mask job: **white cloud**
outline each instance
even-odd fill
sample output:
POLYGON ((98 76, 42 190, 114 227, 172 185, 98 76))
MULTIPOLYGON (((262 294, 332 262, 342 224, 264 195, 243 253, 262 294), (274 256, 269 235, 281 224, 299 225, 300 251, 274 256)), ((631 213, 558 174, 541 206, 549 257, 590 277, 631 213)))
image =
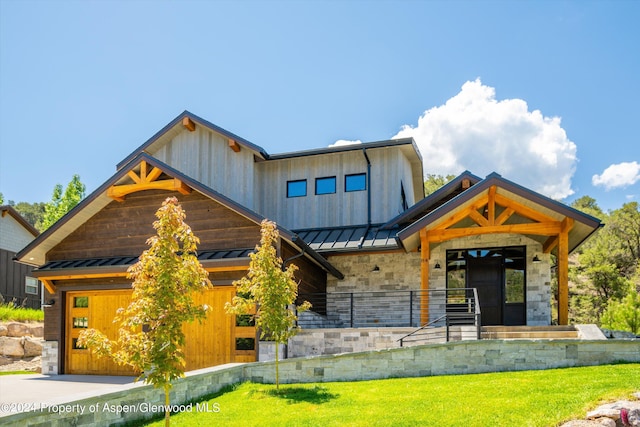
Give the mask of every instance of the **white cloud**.
POLYGON ((335 147, 349 145, 358 144, 362 144, 362 141, 360 140, 337 140, 336 142, 328 146, 329 147, 335 147))
POLYGON ((572 194, 571 181, 577 164, 576 145, 568 139, 558 117, 545 117, 539 110, 529 111, 526 101, 519 99, 496 100, 494 88, 484 85, 478 80, 465 82, 459 93, 440 106, 429 109, 419 118, 417 126, 405 125, 393 138, 413 137, 422 153, 425 173, 442 175, 458 174, 467 169, 481 178, 494 171, 510 180, 555 199, 562 199, 572 194))
POLYGON ((625 187, 632 185, 639 181, 640 181, 640 164, 635 161, 631 162, 624 162, 612 165, 605 169, 601 175, 593 175, 592 180, 592 184, 595 186, 604 186, 606 190, 625 187))

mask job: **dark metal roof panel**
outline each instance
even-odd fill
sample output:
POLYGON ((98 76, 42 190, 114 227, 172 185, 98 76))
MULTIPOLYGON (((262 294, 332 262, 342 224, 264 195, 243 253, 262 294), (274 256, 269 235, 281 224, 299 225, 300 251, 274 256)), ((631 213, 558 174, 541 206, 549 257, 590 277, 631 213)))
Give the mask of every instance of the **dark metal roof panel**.
POLYGON ((342 227, 330 227, 319 229, 301 230, 297 232, 298 236, 302 239, 312 248, 320 252, 358 251, 364 249, 370 250, 395 249, 399 247, 395 238, 395 230, 381 230, 376 226, 372 226, 360 225, 362 226, 342 227))
MULTIPOLYGON (((138 261, 139 257, 135 256, 126 256, 122 257, 112 257, 94 258, 71 260, 57 260, 48 262, 36 271, 60 270, 93 267, 102 267, 125 266, 133 265, 138 261)), ((230 259, 247 258, 254 249, 246 249, 223 250, 207 250, 198 252, 198 260, 201 261, 221 259, 230 259)))

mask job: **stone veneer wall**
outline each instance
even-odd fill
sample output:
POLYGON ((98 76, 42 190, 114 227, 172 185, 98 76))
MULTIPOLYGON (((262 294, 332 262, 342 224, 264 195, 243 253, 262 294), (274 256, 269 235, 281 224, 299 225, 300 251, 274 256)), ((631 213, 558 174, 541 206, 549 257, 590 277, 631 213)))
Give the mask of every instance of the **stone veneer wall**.
MULTIPOLYGON (((299 357, 358 352, 394 348, 400 347, 399 340, 415 330, 415 327, 395 328, 339 328, 303 329, 288 341, 288 357, 299 357)), ((431 328, 429 334, 417 336, 404 343, 405 347, 432 342, 446 342, 446 328, 431 328)), ((450 341, 471 340, 477 340, 477 329, 472 326, 450 326, 450 341)))
POLYGON ((43 344, 41 359, 42 365, 42 373, 49 375, 58 375, 59 355, 58 341, 44 341, 43 344))
MULTIPOLYGON (((403 377, 413 377, 439 375, 528 370, 595 365, 623 362, 640 363, 640 340, 510 340, 481 340, 355 353, 283 360, 279 362, 280 383, 304 383, 338 381, 353 381, 403 377)), ((57 401, 58 404, 80 405, 86 409, 84 414, 72 410, 68 412, 41 410, 0 417, 0 424, 7 426, 40 425, 45 426, 67 426, 120 425, 149 417, 148 405, 163 405, 163 392, 149 385, 131 384, 123 386, 122 391, 90 397, 74 402, 57 401), (131 412, 104 411, 104 404, 126 406, 131 412)), ((186 377, 174 382, 171 394, 171 405, 180 405, 218 391, 227 385, 246 381, 274 383, 274 362, 257 362, 243 365, 231 364, 189 372, 186 377)), ((186 411, 204 411, 215 407, 205 408, 192 405, 180 409, 186 411)))
MULTIPOLYGON (((542 247, 540 243, 525 236, 514 234, 495 234, 474 236, 447 241, 431 247, 430 272, 430 290, 446 290, 446 251, 453 249, 471 249, 497 247, 526 246, 526 288, 527 326, 543 326, 551 324, 551 283, 550 254, 542 254, 542 247), (532 259, 535 254, 541 259, 541 263, 533 263, 532 259), (436 263, 440 263, 442 268, 434 269, 436 263)), ((420 290, 420 252, 393 252, 377 254, 331 256, 327 259, 346 276, 341 281, 330 275, 327 279, 327 293, 403 290, 420 290), (373 271, 375 266, 379 266, 379 271, 373 271)), ((430 319, 432 320, 444 314, 444 304, 433 299, 430 303, 430 319)), ((329 304, 328 311, 341 312, 329 304)), ((419 307, 419 301, 414 301, 415 307, 419 307)), ((379 307, 381 311, 386 307, 379 307)))

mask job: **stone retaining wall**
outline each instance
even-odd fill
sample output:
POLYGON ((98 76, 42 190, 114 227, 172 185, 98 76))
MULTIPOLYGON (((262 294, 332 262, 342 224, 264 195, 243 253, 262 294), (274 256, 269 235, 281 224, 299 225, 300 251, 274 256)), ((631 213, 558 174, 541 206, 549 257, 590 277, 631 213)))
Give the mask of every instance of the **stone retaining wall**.
MULTIPOLYGON (((640 340, 508 340, 482 340, 353 353, 282 360, 279 366, 281 383, 298 383, 369 380, 396 377, 408 377, 505 371, 534 370, 553 368, 596 365, 620 362, 640 362, 640 340)), ((39 425, 52 427, 71 425, 117 425, 145 418, 152 414, 137 412, 117 413, 103 410, 105 404, 145 408, 149 405, 161 405, 163 401, 163 392, 147 385, 133 384, 121 391, 78 401, 64 403, 80 405, 86 409, 84 415, 77 412, 60 413, 36 411, 0 418, 0 424, 11 426, 39 425), (87 411, 92 406, 98 410, 87 411)), ((172 405, 178 405, 218 391, 227 385, 246 381, 274 383, 274 362, 257 362, 243 365, 227 365, 190 372, 187 377, 175 382, 171 395, 172 405)), ((189 410, 196 411, 197 407, 193 405, 189 410)))

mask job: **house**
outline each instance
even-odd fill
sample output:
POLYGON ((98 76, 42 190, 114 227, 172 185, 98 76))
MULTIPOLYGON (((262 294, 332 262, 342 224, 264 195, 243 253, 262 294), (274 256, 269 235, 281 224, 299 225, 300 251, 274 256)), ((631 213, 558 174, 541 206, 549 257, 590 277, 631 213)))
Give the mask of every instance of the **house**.
POLYGON ((153 232, 154 213, 167 196, 176 196, 187 213, 187 221, 201 241, 198 256, 215 286, 199 299, 214 308, 205 323, 185 326, 189 339, 185 347, 188 370, 224 363, 256 360, 256 330, 249 322, 224 314, 223 305, 236 293, 231 283, 245 274, 249 264, 248 255, 259 241, 259 224, 264 217, 277 222, 280 234, 279 252, 285 263, 296 262, 300 296, 313 304, 313 311, 300 320, 313 327, 418 326, 455 316, 451 311, 464 311, 473 299, 474 314, 486 325, 549 325, 551 321, 551 253, 558 254, 559 324, 568 323, 568 254, 600 227, 600 221, 493 174, 482 179, 467 171, 425 199, 423 187, 423 161, 415 143, 411 138, 269 155, 264 149, 189 112, 185 111, 120 162, 114 175, 54 225, 17 254, 19 261, 36 267, 32 274, 44 283, 50 303, 45 309, 45 373, 126 374, 127 370, 95 357, 75 344, 80 331, 90 326, 114 335, 111 321, 116 309, 128 303, 131 293, 126 271, 146 247, 145 241, 153 232))
POLYGON ((16 305, 40 309, 42 293, 39 281, 30 274, 34 267, 15 262, 14 258, 17 252, 33 240, 40 233, 11 206, 1 205, 0 210, 0 294, 5 302, 14 301, 16 305))

